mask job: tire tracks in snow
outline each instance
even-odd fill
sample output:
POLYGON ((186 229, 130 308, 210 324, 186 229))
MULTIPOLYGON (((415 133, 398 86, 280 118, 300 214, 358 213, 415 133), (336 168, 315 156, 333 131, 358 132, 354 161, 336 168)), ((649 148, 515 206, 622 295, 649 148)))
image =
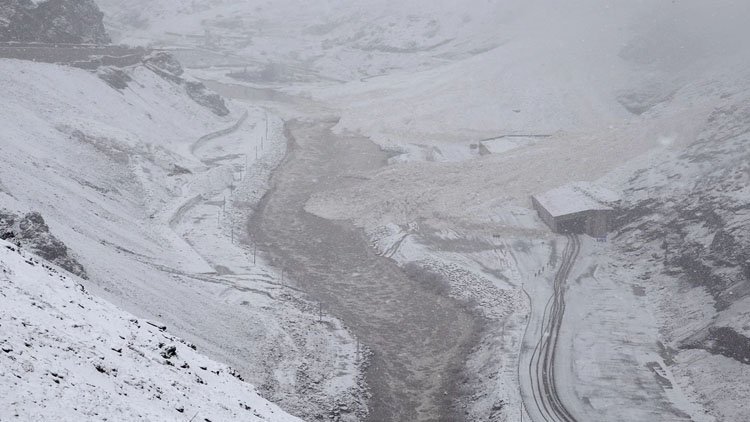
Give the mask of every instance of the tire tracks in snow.
POLYGON ((206 162, 196 155, 196 150, 200 148, 205 144, 210 141, 233 133, 237 131, 247 119, 249 115, 249 113, 246 109, 243 114, 237 122, 231 126, 227 128, 216 131, 203 136, 196 140, 190 147, 190 153, 203 163, 207 164, 206 162))
MULTIPOLYGON (((542 318, 542 331, 533 351, 527 370, 532 392, 533 404, 544 422, 578 422, 576 418, 564 404, 559 394, 555 373, 556 352, 565 310, 565 299, 566 283, 571 271, 580 252, 580 239, 575 234, 568 234, 561 265, 554 279, 554 289, 553 294, 546 304, 542 318)), ((519 365, 519 377, 521 371, 519 365)), ((528 406, 524 402, 524 407, 528 406)))
MULTIPOLYGON (((245 110, 242 116, 232 126, 216 131, 212 132, 201 137, 191 144, 190 149, 190 153, 198 160, 205 165, 211 167, 208 163, 196 154, 197 150, 202 147, 208 142, 236 132, 242 126, 249 116, 249 111, 245 110)), ((200 203, 204 198, 205 191, 201 193, 182 200, 181 204, 177 208, 172 211, 167 220, 170 228, 189 245, 191 244, 182 236, 176 232, 176 228, 180 223, 185 214, 200 203)), ((201 175, 195 178, 197 179, 203 175, 201 175)))

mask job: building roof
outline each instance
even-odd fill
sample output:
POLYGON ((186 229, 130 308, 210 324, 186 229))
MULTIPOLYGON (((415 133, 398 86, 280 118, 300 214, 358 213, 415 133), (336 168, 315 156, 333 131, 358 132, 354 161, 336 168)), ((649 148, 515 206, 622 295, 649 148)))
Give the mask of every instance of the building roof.
POLYGON ((513 136, 515 137, 505 137, 486 140, 480 142, 487 151, 492 154, 502 154, 523 146, 532 145, 538 141, 531 137, 513 136))
POLYGON ((587 182, 574 182, 549 191, 545 193, 533 196, 539 204, 543 207, 554 217, 594 210, 613 210, 612 204, 619 201, 620 197, 615 193, 600 186, 587 182))

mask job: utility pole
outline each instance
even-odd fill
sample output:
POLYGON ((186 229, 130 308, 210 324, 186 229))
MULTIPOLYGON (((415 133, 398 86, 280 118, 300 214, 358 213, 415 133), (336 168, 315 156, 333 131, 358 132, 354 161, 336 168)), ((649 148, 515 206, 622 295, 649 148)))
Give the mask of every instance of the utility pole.
POLYGON ((256 262, 257 248, 257 244, 254 244, 253 255, 253 263, 255 266, 256 262))
POLYGON ((319 302, 319 322, 322 323, 323 314, 322 309, 322 304, 323 303, 319 302))

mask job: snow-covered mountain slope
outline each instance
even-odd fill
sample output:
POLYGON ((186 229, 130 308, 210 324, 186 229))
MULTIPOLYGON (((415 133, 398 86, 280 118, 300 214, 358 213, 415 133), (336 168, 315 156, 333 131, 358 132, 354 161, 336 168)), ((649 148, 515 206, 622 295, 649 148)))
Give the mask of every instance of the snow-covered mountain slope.
POLYGON ((175 173, 176 166, 187 168, 197 166, 198 160, 190 154, 189 147, 195 136, 231 124, 231 119, 216 119, 210 111, 188 100, 181 88, 161 78, 143 66, 131 70, 134 81, 123 93, 109 86, 94 75, 70 68, 4 59, 0 64, 3 68, 1 86, 4 98, 14 99, 3 102, 0 116, 3 126, 3 166, 0 177, 7 189, 3 201, 9 208, 38 209, 67 245, 77 245, 79 255, 88 242, 96 250, 109 243, 164 264, 185 260, 183 265, 172 265, 185 271, 211 271, 200 258, 188 254, 191 248, 170 230, 148 220, 159 211, 186 180, 175 173))
POLYGON ((0 417, 4 420, 42 420, 75 421, 85 420, 182 421, 191 419, 205 421, 299 421, 259 396, 254 387, 242 381, 236 371, 201 355, 193 345, 176 337, 143 319, 138 318, 87 292, 87 282, 5 241, 0 241, 0 360, 0 417))
POLYGON ((361 131, 384 145, 409 143, 442 146, 448 141, 461 142, 468 150, 468 142, 509 134, 552 134, 562 132, 578 135, 608 129, 639 117, 660 104, 672 102, 675 93, 690 83, 711 83, 733 73, 746 75, 747 52, 738 46, 743 29, 738 16, 748 16, 747 4, 723 2, 725 8, 694 1, 665 4, 634 2, 603 5, 599 2, 577 1, 554 5, 531 2, 510 20, 498 23, 503 43, 491 50, 420 71, 402 71, 333 88, 311 89, 311 93, 341 104, 342 114, 340 129, 361 131))
POLYGON ((444 62, 450 57, 467 55, 492 48, 502 41, 494 36, 498 22, 505 21, 518 7, 497 2, 473 2, 470 6, 448 1, 418 2, 400 2, 392 0, 366 1, 352 1, 333 0, 317 3, 313 6, 298 0, 279 2, 264 0, 234 1, 136 1, 126 3, 108 0, 101 0, 100 4, 107 15, 106 19, 118 39, 123 42, 208 47, 230 53, 234 58, 242 57, 246 65, 275 63, 288 76, 304 70, 319 72, 326 77, 346 80, 381 74, 393 69, 430 67, 444 62))
POLYGON ((659 317, 668 353, 675 366, 691 384, 700 400, 718 420, 747 420, 750 416, 748 407, 735 405, 748 394, 750 326, 747 310, 750 303, 750 238, 748 202, 750 129, 749 89, 742 92, 728 93, 707 118, 697 141, 687 148, 655 160, 624 181, 626 201, 616 242, 625 261, 638 264, 632 266, 655 314, 659 317))
POLYGON ((670 3, 577 1, 557 4, 542 1, 516 2, 475 0, 467 2, 330 1, 308 8, 295 1, 204 2, 115 2, 104 0, 101 4, 109 22, 120 28, 122 40, 143 39, 199 49, 205 64, 230 66, 225 71, 249 82, 296 82, 294 89, 332 102, 342 111, 340 129, 361 131, 383 145, 425 144, 445 147, 445 143, 461 142, 467 150, 469 142, 510 133, 577 133, 601 130, 646 113, 660 103, 671 102, 676 91, 699 78, 707 82, 721 77, 716 73, 729 70, 745 74, 746 52, 741 46, 743 19, 750 12, 748 4, 726 0, 710 4, 697 0, 670 3), (328 78, 347 82, 306 85, 299 82, 328 78), (211 51, 224 51, 225 56, 208 54, 201 45, 212 42, 211 51))
POLYGON ((293 290, 283 287, 281 273, 263 260, 261 249, 256 260, 242 226, 268 187, 268 176, 285 155, 286 141, 280 119, 248 105, 229 104, 231 114, 222 117, 190 98, 184 84, 150 64, 124 69, 126 87, 117 89, 95 75, 75 68, 0 59, 0 95, 7 100, 0 104, 1 145, 0 164, 0 206, 15 214, 40 213, 55 236, 65 243, 92 281, 91 290, 127 310, 166 323, 172 332, 192 341, 206 354, 234 367, 266 397, 297 415, 326 415, 343 404, 352 414, 366 412, 354 340, 339 321, 329 317, 326 324, 318 324, 317 309, 293 290))
MULTIPOLYGON (((664 102, 655 105, 647 112, 606 129, 581 127, 579 135, 555 134, 548 138, 528 139, 513 149, 490 155, 464 152, 463 159, 450 162, 400 163, 366 176, 358 186, 316 194, 306 208, 319 216, 352 221, 366 228, 377 242, 386 233, 384 252, 406 266, 412 260, 435 269, 435 260, 457 296, 474 294, 492 281, 506 298, 509 280, 526 280, 533 299, 548 298, 544 278, 539 276, 544 263, 528 268, 512 263, 497 265, 499 244, 516 258, 543 252, 529 245, 534 238, 540 243, 554 241, 528 208, 528 196, 573 180, 598 180, 615 190, 627 192, 623 231, 612 246, 592 244, 585 252, 569 292, 570 340, 561 347, 574 370, 564 380, 571 389, 567 402, 592 420, 667 420, 747 420, 746 408, 735 403, 747 394, 747 288, 747 132, 748 74, 741 61, 726 60, 726 69, 712 68, 706 75, 687 81, 664 102), (490 264, 477 258, 480 253, 491 256, 490 264), (618 361, 609 358, 611 350, 618 350, 618 361), (655 373, 664 383, 664 387, 653 383, 655 373), (627 413, 637 407, 643 414, 627 413), (648 317, 635 318, 646 310, 648 317)), ((483 361, 481 349, 474 357, 508 379, 508 362, 483 361)), ((492 395, 474 404, 471 411, 486 415, 492 395)), ((506 386, 494 384, 498 395, 514 401, 506 386)), ((516 323, 510 318, 502 321, 509 327, 516 323)))
POLYGON ((239 82, 314 98, 341 116, 337 130, 362 132, 394 154, 391 167, 358 176, 356 186, 315 194, 306 209, 322 217, 353 221, 366 229, 383 253, 407 266, 414 261, 444 275, 453 295, 491 311, 496 298, 493 330, 505 329, 503 346, 490 334, 468 364, 477 370, 475 391, 492 391, 469 405, 470 416, 514 420, 504 403, 518 403, 513 383, 515 351, 508 349, 522 338, 520 317, 526 306, 515 289, 525 280, 536 304, 549 296, 547 271, 556 258, 555 240, 528 210, 528 196, 575 180, 600 180, 615 191, 628 190, 633 210, 646 208, 646 215, 631 214, 631 228, 613 245, 588 244, 571 301, 583 312, 571 330, 582 335, 565 339, 566 367, 582 370, 566 374, 570 400, 593 421, 619 418, 687 419, 703 405, 721 420, 747 419, 729 400, 745 394, 740 383, 719 384, 741 365, 728 343, 744 344, 745 323, 730 298, 743 288, 742 191, 729 195, 744 182, 743 167, 731 157, 742 155, 744 138, 721 144, 732 127, 741 127, 750 79, 748 51, 743 46, 750 3, 733 1, 628 2, 574 1, 554 4, 544 1, 329 1, 312 6, 295 1, 268 2, 192 1, 122 2, 103 0, 102 6, 119 39, 184 47, 180 52, 195 67, 213 66, 201 74, 231 75, 239 82), (697 287, 687 290, 661 276, 659 242, 643 235, 659 237, 666 223, 683 237, 673 239, 684 258, 669 262, 667 270, 699 284, 712 283, 716 298, 697 287), (526 135, 517 144, 485 154, 480 140, 504 141, 507 134, 526 135), (650 179, 631 179, 635 171, 666 162, 648 175, 667 182, 650 191, 650 179), (646 260, 657 266, 634 282, 631 270, 646 260), (652 301, 654 317, 632 318, 652 301), (687 149, 683 158, 673 157, 700 139, 712 142, 687 149), (728 207, 731 213, 705 211, 707 201, 713 207, 728 207), (645 202, 640 192, 669 199, 645 202), (715 310, 700 303, 714 301, 728 308, 715 310), (675 182, 703 178, 704 184, 675 182), (715 347, 716 355, 694 349, 715 347), (678 347, 692 348, 673 355, 678 347))

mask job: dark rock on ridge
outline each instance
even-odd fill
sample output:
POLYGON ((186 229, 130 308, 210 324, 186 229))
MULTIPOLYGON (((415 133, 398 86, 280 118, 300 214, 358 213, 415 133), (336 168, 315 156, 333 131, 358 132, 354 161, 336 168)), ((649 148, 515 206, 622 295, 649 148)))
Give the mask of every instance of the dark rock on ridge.
POLYGON ((4 0, 0 5, 0 41, 5 42, 13 41, 22 42, 64 43, 79 44, 83 43, 100 44, 109 44, 111 40, 103 24, 103 14, 93 0, 49 0, 34 3, 30 0, 4 0))

